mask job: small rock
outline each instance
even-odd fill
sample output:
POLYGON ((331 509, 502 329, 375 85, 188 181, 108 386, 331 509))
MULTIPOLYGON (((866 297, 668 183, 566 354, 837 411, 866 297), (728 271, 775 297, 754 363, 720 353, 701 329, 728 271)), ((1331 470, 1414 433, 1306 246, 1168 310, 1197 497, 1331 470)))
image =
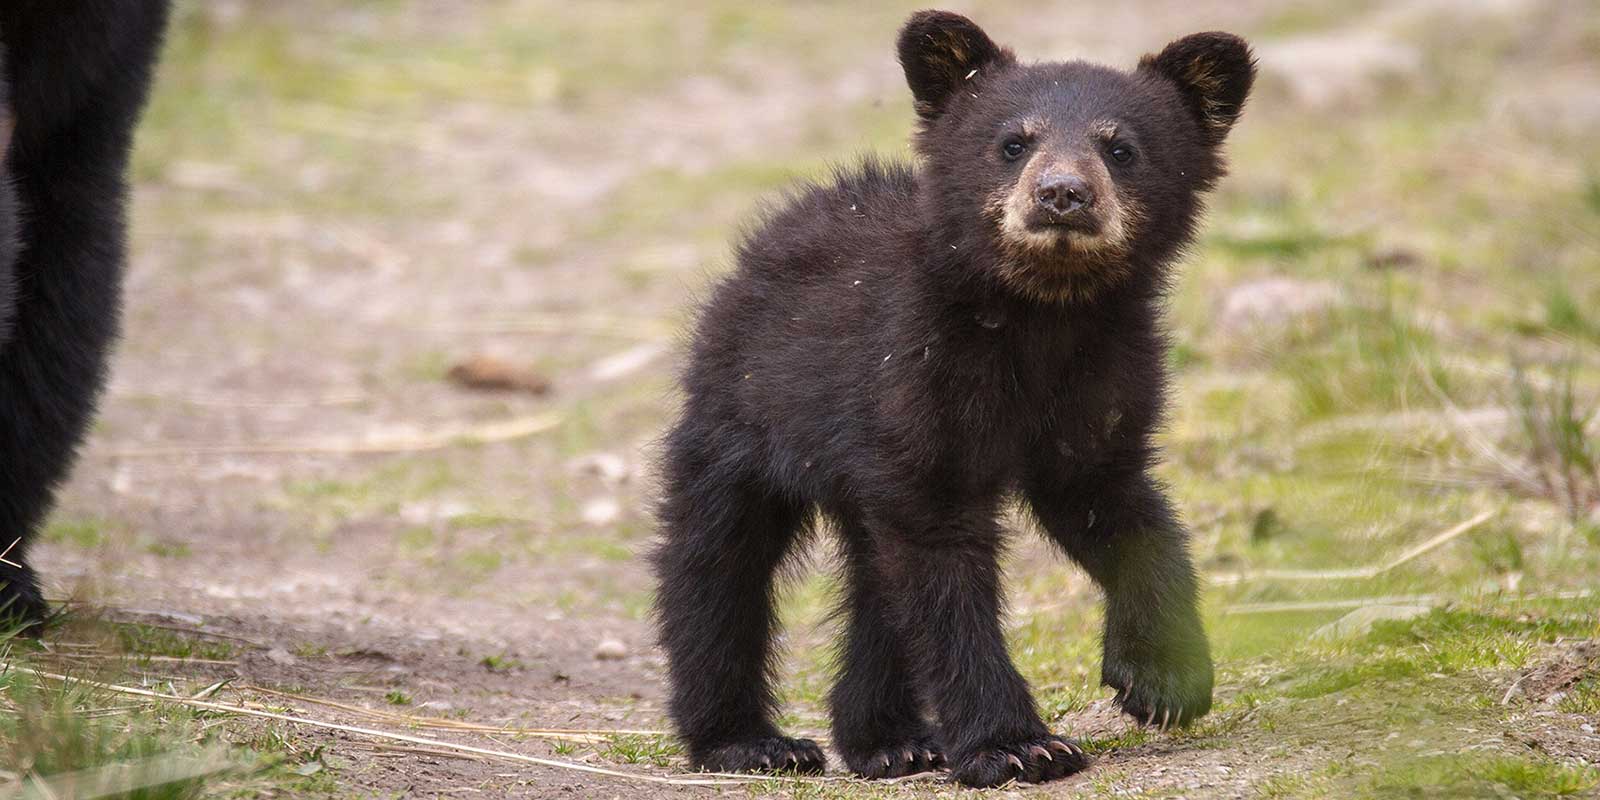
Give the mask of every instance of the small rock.
POLYGON ((608 661, 625 659, 628 654, 628 648, 621 640, 609 638, 600 642, 595 648, 594 657, 598 660, 608 661))
POLYGON ((132 472, 124 466, 115 470, 107 482, 109 490, 119 495, 127 495, 132 493, 134 484, 132 472))
POLYGON ((620 503, 613 497, 600 497, 592 500, 585 504, 580 511, 580 516, 583 522, 594 527, 604 527, 614 523, 620 518, 622 509, 620 503))
POLYGON ((1542 130, 1568 135, 1586 135, 1600 125, 1600 90, 1581 67, 1554 70, 1540 76, 1536 86, 1525 80, 1515 82, 1505 79, 1505 86, 1494 94, 1500 98, 1491 105, 1491 114, 1509 116, 1525 124, 1536 125, 1542 130))
POLYGON ((489 391, 520 391, 541 396, 550 390, 551 386, 549 379, 533 371, 488 355, 476 355, 451 367, 447 374, 448 380, 466 389, 489 391))
POLYGON ((631 476, 631 470, 623 457, 609 452, 593 452, 574 459, 568 465, 573 471, 598 477, 607 484, 616 485, 626 482, 631 476))
POLYGON ((469 515, 474 511, 474 507, 459 501, 445 501, 439 502, 420 501, 404 504, 399 511, 399 516, 405 523, 418 526, 430 524, 439 521, 446 521, 469 515))
POLYGON ((1402 246, 1392 246, 1375 250, 1367 255, 1366 264, 1370 269, 1385 271, 1402 269, 1414 266, 1422 261, 1420 256, 1414 251, 1402 246))
POLYGON ((1321 627, 1310 635, 1313 640, 1326 641, 1363 636, 1370 632, 1377 622, 1388 620, 1407 620, 1430 613, 1431 608, 1427 606, 1373 605, 1355 609, 1336 620, 1321 627))

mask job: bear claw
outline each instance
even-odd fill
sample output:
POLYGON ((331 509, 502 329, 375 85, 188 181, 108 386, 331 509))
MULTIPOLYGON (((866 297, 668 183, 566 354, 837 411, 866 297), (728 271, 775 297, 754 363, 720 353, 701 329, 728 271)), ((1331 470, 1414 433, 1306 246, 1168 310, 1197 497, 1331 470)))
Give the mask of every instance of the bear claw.
POLYGON ((721 746, 693 758, 696 767, 716 772, 768 772, 779 771, 807 774, 823 773, 827 759, 820 747, 813 740, 771 736, 721 746), (784 765, 781 770, 775 767, 778 763, 784 765))
POLYGON ((1073 743, 1062 737, 1048 735, 1035 739, 983 748, 953 762, 952 775, 960 783, 974 787, 993 787, 1012 781, 1040 783, 1057 779, 1076 773, 1088 767, 1091 760, 1073 743))
POLYGON ((917 736, 907 742, 878 748, 861 748, 841 747, 846 763, 856 774, 868 779, 892 778, 932 771, 942 766, 945 760, 942 752, 929 736, 917 736))

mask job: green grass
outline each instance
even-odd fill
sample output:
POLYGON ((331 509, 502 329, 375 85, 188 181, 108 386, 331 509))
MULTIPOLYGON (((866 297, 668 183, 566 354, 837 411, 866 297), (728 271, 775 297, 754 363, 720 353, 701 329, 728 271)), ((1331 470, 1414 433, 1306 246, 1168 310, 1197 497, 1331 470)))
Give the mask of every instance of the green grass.
POLYGON ((524 669, 525 665, 518 659, 502 654, 489 654, 483 656, 479 661, 479 665, 489 672, 502 673, 524 669))
POLYGON ((1567 696, 1561 699, 1560 708, 1565 712, 1591 716, 1600 715, 1600 676, 1591 675, 1582 679, 1568 690, 1567 696))
MULTIPOLYGON (((77 662, 62 663, 33 641, 0 634, 0 647, 7 655, 0 673, 0 793, 17 792, 28 798, 87 796, 127 798, 131 800, 176 800, 180 798, 254 796, 275 791, 310 797, 330 796, 339 785, 330 773, 313 776, 300 768, 321 753, 307 753, 298 737, 271 726, 216 727, 213 714, 180 705, 125 697, 102 688, 93 681, 118 681, 123 665, 138 665, 151 656, 226 657, 230 652, 215 644, 148 627, 104 623, 77 614, 55 622, 48 635, 62 640, 102 642, 123 660, 91 661, 89 673, 77 662), (29 670, 67 675, 66 681, 33 675, 29 670)), ((164 692, 193 693, 204 684, 163 686, 164 692)))
POLYGON ((173 630, 135 623, 111 623, 119 650, 136 656, 155 656, 217 660, 229 659, 235 656, 236 648, 232 643, 198 636, 188 636, 173 630))
POLYGON ((1448 394, 1453 385, 1452 375, 1439 363, 1439 346, 1434 335, 1398 308, 1399 299, 1385 296, 1375 308, 1354 307, 1335 314, 1322 325, 1313 325, 1287 343, 1288 356, 1279 367, 1290 377, 1302 413, 1309 419, 1363 411, 1390 410, 1437 406, 1434 388, 1448 394))
POLYGON ((1514 406, 1523 436, 1520 443, 1534 476, 1531 484, 1560 505, 1574 522, 1600 517, 1600 398, 1579 388, 1576 365, 1570 362, 1558 371, 1549 387, 1538 385, 1519 365, 1514 369, 1512 379, 1514 406))
POLYGON ((1364 790, 1372 796, 1383 798, 1500 798, 1509 796, 1528 799, 1591 796, 1590 792, 1600 785, 1600 771, 1579 765, 1563 764, 1547 757, 1534 756, 1457 755, 1421 759, 1387 772, 1371 781, 1364 790))
POLYGON ((62 543, 81 549, 94 549, 100 547, 108 539, 105 530, 107 523, 99 520, 60 520, 50 523, 45 529, 41 537, 44 541, 62 543))
POLYGON ((675 737, 632 735, 620 735, 612 737, 599 751, 600 757, 616 763, 631 764, 648 764, 660 767, 670 766, 683 752, 683 748, 675 737))

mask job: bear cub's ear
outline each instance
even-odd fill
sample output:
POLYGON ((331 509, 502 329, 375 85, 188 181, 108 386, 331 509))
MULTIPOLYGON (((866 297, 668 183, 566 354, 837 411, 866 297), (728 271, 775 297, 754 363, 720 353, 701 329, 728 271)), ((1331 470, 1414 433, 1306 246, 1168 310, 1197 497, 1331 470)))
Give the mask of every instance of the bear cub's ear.
POLYGON ((1202 129, 1211 144, 1220 144, 1239 117, 1256 75, 1256 62, 1246 42, 1237 36, 1221 31, 1194 34, 1172 42, 1159 53, 1145 56, 1139 61, 1139 70, 1153 72, 1175 83, 1188 106, 1200 121, 1202 129))
POLYGON ((914 98, 917 112, 923 119, 930 120, 941 114, 952 94, 978 72, 1002 68, 1014 63, 1014 55, 994 43, 975 23, 961 15, 942 11, 921 11, 913 15, 902 29, 898 41, 898 55, 914 98))

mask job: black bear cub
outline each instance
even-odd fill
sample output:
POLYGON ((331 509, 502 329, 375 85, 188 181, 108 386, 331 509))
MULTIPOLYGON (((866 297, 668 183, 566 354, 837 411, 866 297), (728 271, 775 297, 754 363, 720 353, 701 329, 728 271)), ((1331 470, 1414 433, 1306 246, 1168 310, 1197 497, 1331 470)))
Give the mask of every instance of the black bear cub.
POLYGON ((1213 677, 1185 530, 1152 470, 1166 384, 1161 307, 1169 266, 1193 237, 1202 197, 1224 173, 1221 144, 1241 111, 1256 71, 1248 45, 1228 33, 1202 33, 1179 39, 1127 72, 1080 62, 1023 64, 964 16, 921 11, 900 32, 898 51, 920 118, 917 166, 872 161, 796 192, 741 245, 737 269, 716 288, 700 319, 684 381, 685 406, 665 445, 657 615, 670 664, 670 712, 696 766, 719 771, 823 769, 825 757, 814 741, 784 737, 773 720, 774 576, 823 519, 843 542, 846 628, 831 706, 834 743, 851 770, 866 777, 900 776, 947 764, 958 781, 975 786, 1056 779, 1089 763, 1077 744, 1048 730, 1006 651, 997 560, 1008 535, 997 518, 1012 497, 1029 507, 1045 533, 1104 589, 1106 601, 1102 678, 1126 713, 1151 726, 1183 725, 1209 711, 1213 677))

